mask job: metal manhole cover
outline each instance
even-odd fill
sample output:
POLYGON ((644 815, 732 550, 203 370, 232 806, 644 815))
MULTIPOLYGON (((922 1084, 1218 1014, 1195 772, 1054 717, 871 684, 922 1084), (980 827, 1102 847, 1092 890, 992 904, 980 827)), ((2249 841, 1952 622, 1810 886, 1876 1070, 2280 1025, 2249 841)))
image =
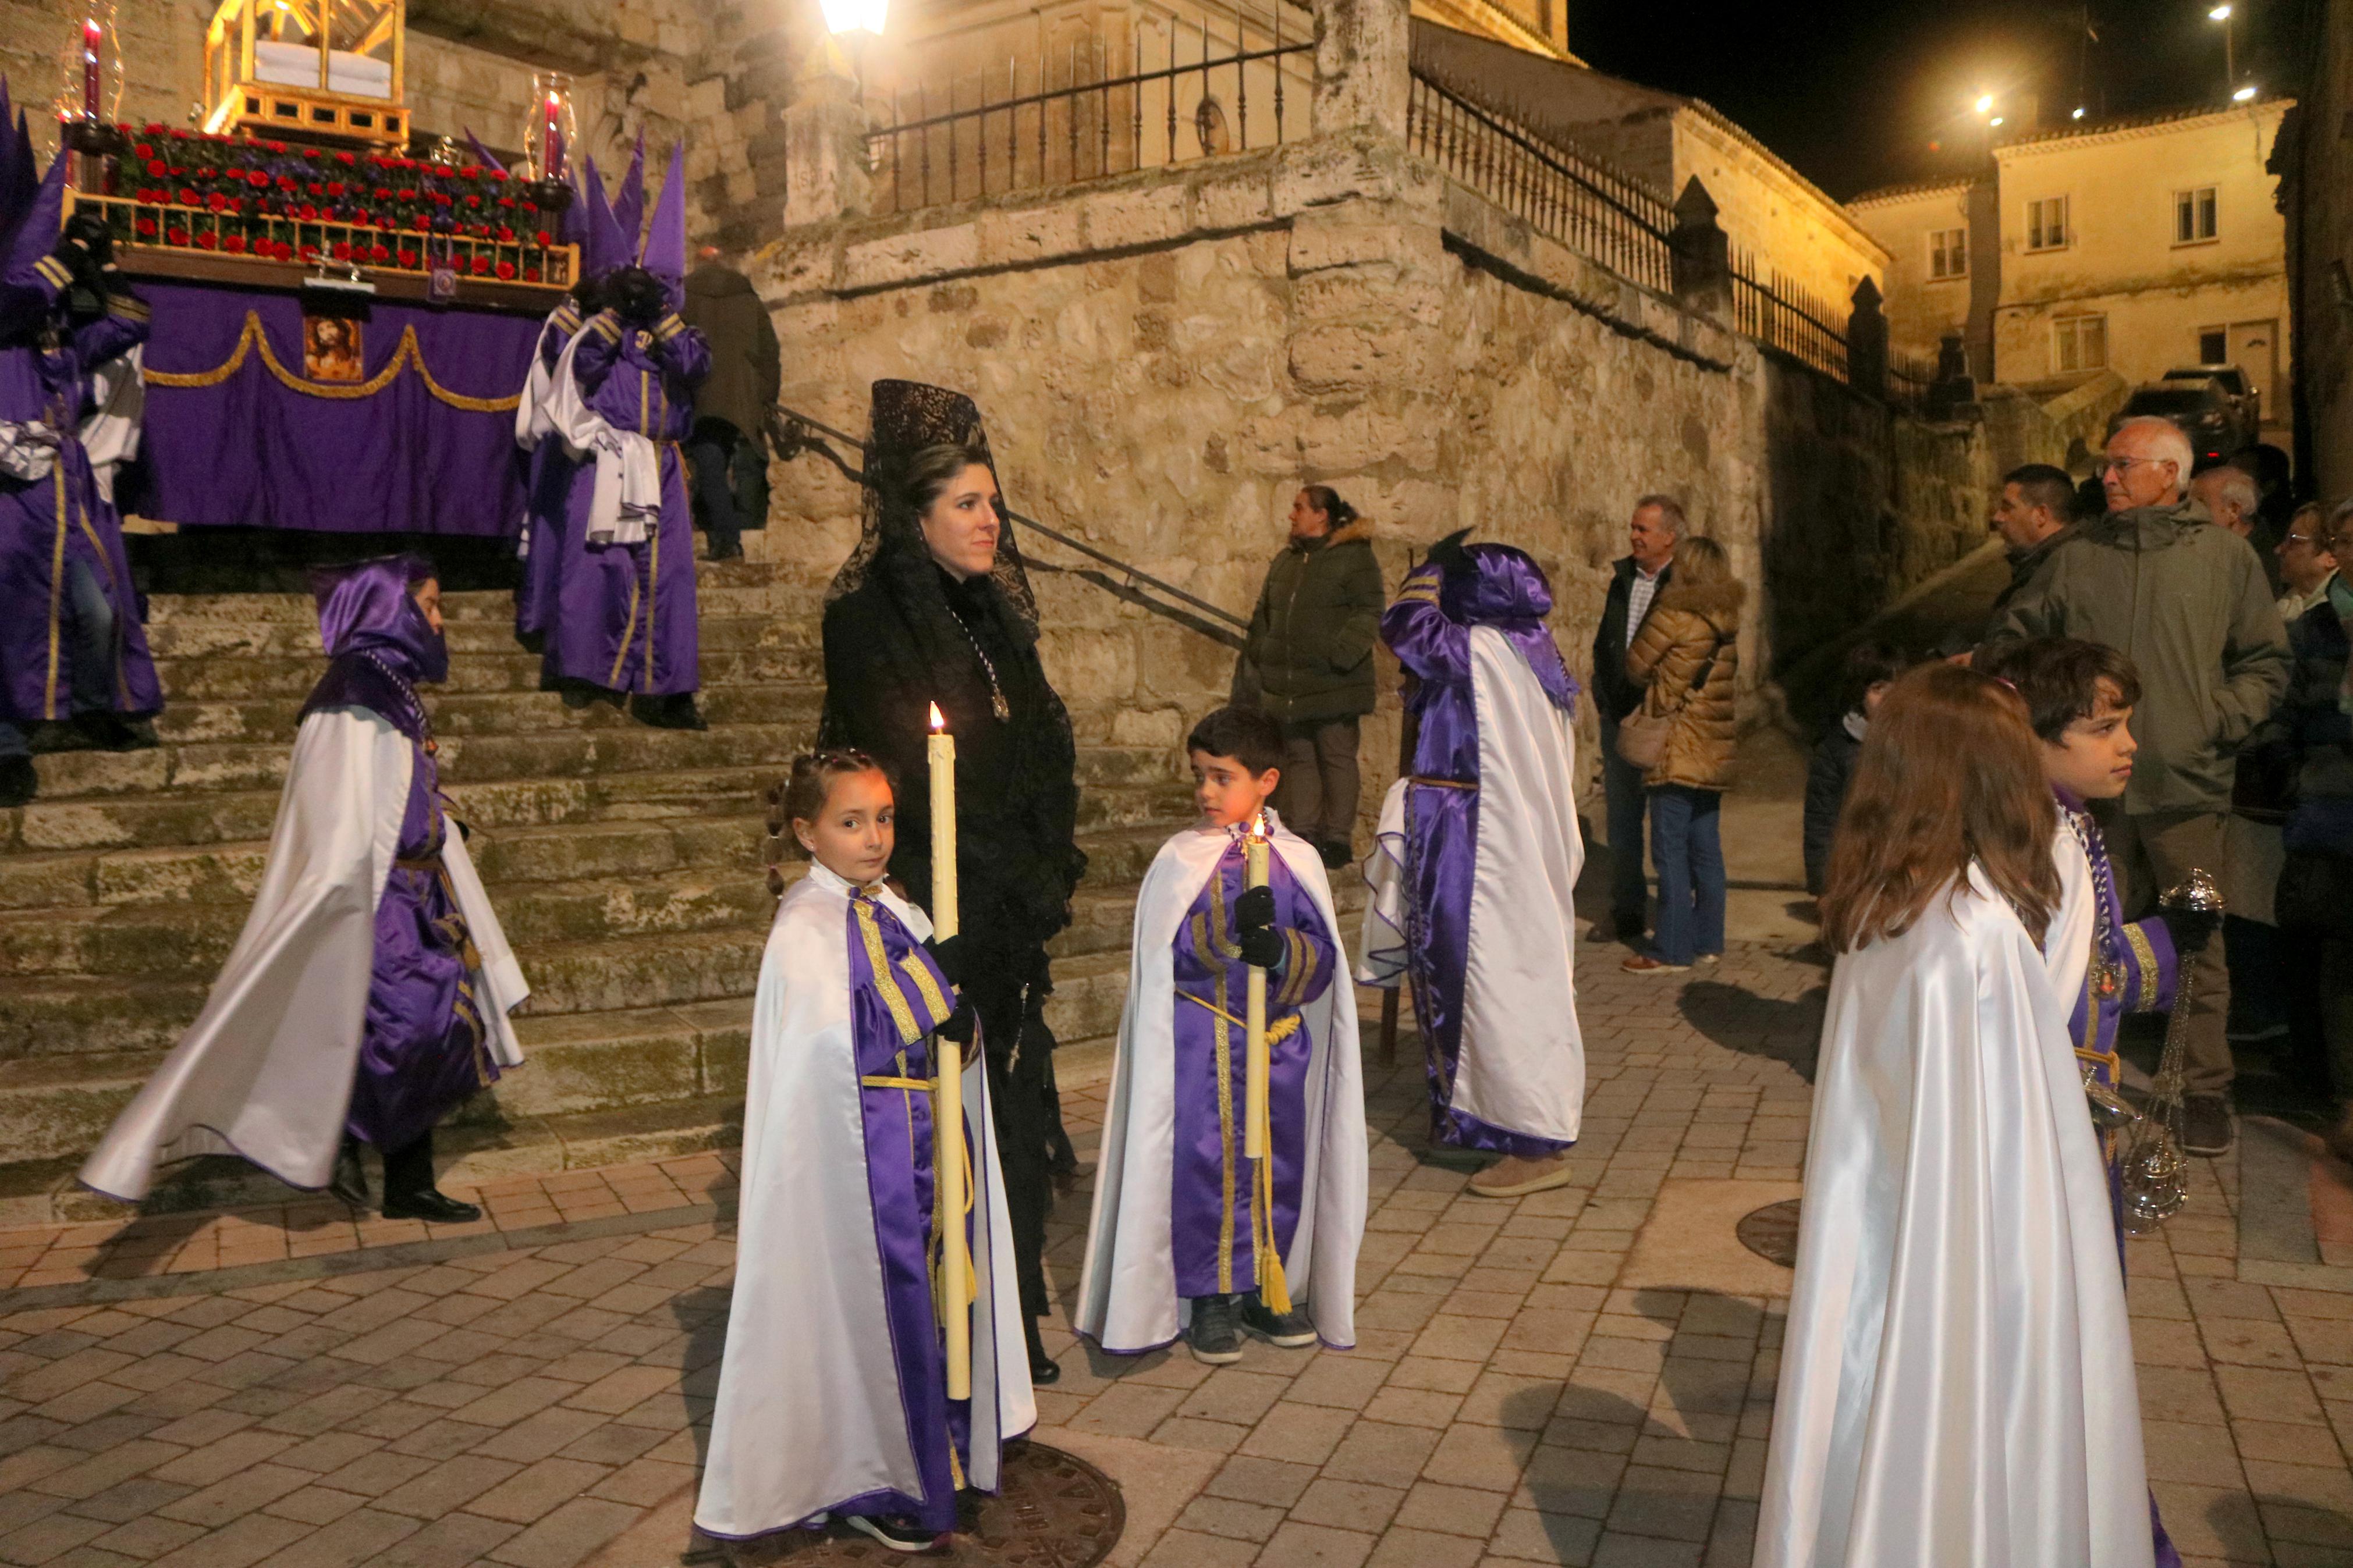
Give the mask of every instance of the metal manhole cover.
POLYGON ((1124 1530, 1124 1506, 1117 1483, 1083 1459, 1043 1444, 1021 1443, 1007 1447, 1002 1494, 982 1498, 976 1514, 968 1513, 947 1548, 913 1557, 896 1552, 838 1522, 822 1532, 792 1531, 750 1542, 721 1546, 698 1537, 690 1562, 738 1564, 750 1568, 786 1563, 792 1568, 829 1568, 835 1564, 881 1565, 911 1562, 959 1568, 1091 1568, 1108 1555, 1124 1530))
POLYGON ((1740 1242, 1754 1254, 1778 1265, 1793 1268, 1797 1253, 1800 1202, 1793 1198, 1767 1205, 1746 1215, 1737 1223, 1736 1235, 1740 1242))

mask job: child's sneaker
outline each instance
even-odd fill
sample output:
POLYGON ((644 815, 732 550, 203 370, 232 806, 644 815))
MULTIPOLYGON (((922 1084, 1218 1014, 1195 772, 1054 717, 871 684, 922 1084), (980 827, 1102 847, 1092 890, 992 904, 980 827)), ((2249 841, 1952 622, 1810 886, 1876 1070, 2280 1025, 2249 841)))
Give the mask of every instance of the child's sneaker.
POLYGON ((902 1515, 869 1516, 863 1515, 844 1515, 843 1521, 892 1551, 908 1554, 930 1552, 939 1542, 939 1534, 922 1526, 912 1518, 902 1515))
POLYGON ((1241 1352, 1234 1299, 1220 1294, 1194 1299, 1187 1340, 1195 1359, 1212 1365, 1239 1362, 1241 1352))
POLYGON ((1301 1348, 1315 1343, 1318 1336, 1304 1314, 1297 1311, 1279 1315, 1264 1304, 1254 1291, 1242 1300, 1240 1315, 1240 1325, 1245 1330, 1280 1348, 1301 1348))

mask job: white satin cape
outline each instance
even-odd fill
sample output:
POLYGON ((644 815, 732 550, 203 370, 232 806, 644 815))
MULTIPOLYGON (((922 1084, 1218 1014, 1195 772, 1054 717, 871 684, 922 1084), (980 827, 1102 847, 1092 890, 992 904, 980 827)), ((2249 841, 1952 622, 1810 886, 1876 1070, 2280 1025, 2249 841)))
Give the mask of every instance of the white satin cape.
MULTIPOLYGON (((128 1202, 145 1196, 159 1165, 201 1154, 237 1154, 299 1188, 325 1186, 341 1141, 363 1036, 372 966, 375 914, 390 873, 407 804, 413 763, 412 742, 373 710, 340 706, 312 712, 299 729, 259 892, 243 930, 197 1018, 79 1169, 83 1185, 128 1202)), ((442 862, 482 965, 471 974, 491 1057, 503 1068, 523 1060, 507 1014, 530 994, 453 820, 446 822, 442 862)))
MULTIPOLYGON (((1585 858, 1575 803, 1575 739, 1570 716, 1551 701, 1517 648, 1494 627, 1473 626, 1469 640, 1479 742, 1480 784, 1460 1049, 1451 1106, 1493 1127, 1531 1137, 1573 1143, 1580 1132, 1585 1066, 1574 976, 1574 889, 1585 858)), ((1399 779, 1384 800, 1372 860, 1357 979, 1387 989, 1402 984, 1406 967, 1405 780, 1399 779)))
MULTIPOLYGON (((595 546, 642 544, 659 520, 663 497, 658 447, 646 435, 614 426, 590 406, 575 379, 575 354, 591 331, 586 324, 566 344, 545 390, 543 404, 532 404, 548 428, 561 437, 576 455, 594 459, 595 474, 589 511, 583 536, 595 546)), ((518 440, 525 434, 524 405, 518 405, 518 440)), ((536 383, 538 361, 534 351, 533 380, 536 383)))
MULTIPOLYGON (((735 1276, 709 1447, 693 1522, 711 1535, 740 1539, 800 1523, 847 1500, 885 1489, 919 1497, 922 1486, 908 1436, 885 1310, 850 1013, 847 935, 849 883, 818 865, 783 895, 764 956, 755 999, 743 1136, 735 1276)), ((990 1490, 998 1485, 999 1446, 1036 1425, 1012 1241, 980 1050, 973 1049, 961 1083, 983 1224, 975 1225, 970 1483, 990 1490)), ((879 898, 919 941, 933 931, 925 914, 886 889, 879 898)))
MULTIPOLYGON (((1130 979, 1103 1129, 1074 1328, 1110 1352, 1127 1354, 1166 1344, 1180 1336, 1190 1307, 1176 1291, 1171 1237, 1175 1102, 1174 944, 1180 927, 1231 841, 1225 830, 1186 829, 1174 836, 1158 853, 1140 889, 1134 920, 1130 979)), ((1273 849, 1313 900, 1336 948, 1335 973, 1326 993, 1304 1009, 1303 1024, 1313 1043, 1305 1087, 1306 1127, 1299 1221, 1283 1266, 1289 1289, 1328 1346, 1353 1348, 1356 1263, 1366 1214, 1367 1150, 1359 1039, 1353 986, 1324 866, 1315 849, 1282 827, 1271 811, 1273 849)))
POLYGON ((1949 902, 1941 893, 1909 932, 1840 956, 1833 974, 1818 1072, 1797 1263, 1758 1525, 1755 1568, 2148 1568, 2154 1550, 2131 1341, 2104 1168, 2046 961, 2010 909, 1973 869, 1971 889, 1949 902))

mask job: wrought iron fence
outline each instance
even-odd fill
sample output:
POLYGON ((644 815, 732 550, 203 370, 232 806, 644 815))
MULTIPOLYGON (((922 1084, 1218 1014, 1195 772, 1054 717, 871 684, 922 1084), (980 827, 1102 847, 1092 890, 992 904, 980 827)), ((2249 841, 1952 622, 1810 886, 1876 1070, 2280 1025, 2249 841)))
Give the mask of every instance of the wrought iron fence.
POLYGON ((1507 115, 1473 103, 1418 71, 1412 77, 1409 103, 1409 148, 1546 234, 1638 284, 1665 294, 1672 289, 1672 265, 1669 237, 1674 223, 1671 204, 1653 191, 1556 143, 1540 139, 1507 115))
POLYGON ((1765 345, 1792 356, 1818 371, 1844 382, 1849 378, 1848 347, 1843 313, 1776 272, 1765 282, 1752 258, 1734 256, 1732 267, 1732 294, 1736 330, 1765 345))
POLYGON ((1312 75, 1312 42, 1284 40, 1280 4, 1270 44, 1253 48, 1241 30, 1229 41, 1213 37, 1207 21, 1187 29, 1172 17, 1159 26, 1139 22, 1122 39, 1097 36, 1028 63, 1008 58, 1001 78, 984 74, 894 90, 866 140, 878 213, 903 211, 1010 191, 1071 184, 1262 147, 1294 139, 1306 130, 1305 105, 1286 102, 1312 75))

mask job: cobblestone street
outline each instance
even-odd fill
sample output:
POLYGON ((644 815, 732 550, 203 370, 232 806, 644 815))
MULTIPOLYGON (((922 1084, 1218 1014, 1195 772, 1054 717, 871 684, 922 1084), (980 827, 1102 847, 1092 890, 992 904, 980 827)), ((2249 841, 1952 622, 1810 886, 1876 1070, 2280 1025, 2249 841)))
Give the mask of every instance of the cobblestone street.
MULTIPOLYGON (((1743 943, 1716 969, 1670 979, 1622 975, 1613 948, 1586 948, 1582 1003, 1593 1082, 1574 1187, 1509 1203, 1467 1195, 1464 1169, 1425 1160, 1418 1068, 1373 1069, 1373 1206, 1359 1280, 1361 1343, 1353 1352, 1283 1352, 1252 1342, 1240 1363, 1211 1371, 1181 1350, 1111 1363, 1050 1330, 1065 1377, 1039 1396, 1042 1438, 1093 1462, 1122 1483, 1129 1522, 1113 1563, 1303 1568, 1746 1564, 1761 1474, 1788 1273, 1738 1244, 1736 1220, 1798 1191, 1822 972, 1771 945, 1743 943)), ((491 1188, 491 1218, 458 1234, 355 1226, 306 1206, 222 1218, 0 1234, 16 1289, 0 1299, 0 1557, 26 1568, 236 1568, 655 1565, 681 1560, 723 1328, 733 1251, 724 1163, 704 1157, 491 1188)), ((2342 1172, 2314 1178, 2321 1262, 2259 1260, 2293 1215, 2239 1214, 2237 1158, 2200 1165, 2190 1206, 2157 1238, 2133 1242, 2131 1294, 2152 1480, 2169 1527, 2191 1563, 2353 1564, 2353 1271, 2337 1264, 2342 1172)), ((1074 1062, 1064 1085, 1072 1131, 1088 1158, 1106 1064, 1074 1062)), ((1061 1288, 1074 1288, 1084 1190, 1062 1201, 1054 1251, 1061 1288)), ((2311 1171, 2294 1142, 2249 1135, 2246 1162, 2311 1171)))

